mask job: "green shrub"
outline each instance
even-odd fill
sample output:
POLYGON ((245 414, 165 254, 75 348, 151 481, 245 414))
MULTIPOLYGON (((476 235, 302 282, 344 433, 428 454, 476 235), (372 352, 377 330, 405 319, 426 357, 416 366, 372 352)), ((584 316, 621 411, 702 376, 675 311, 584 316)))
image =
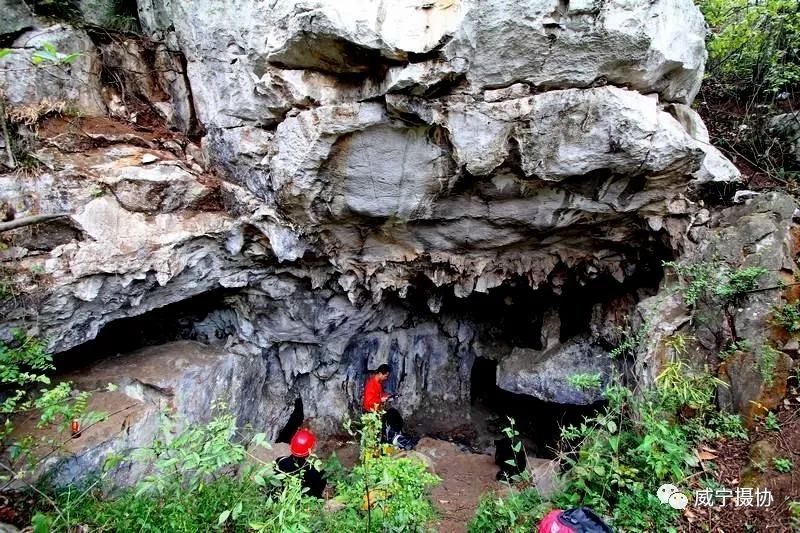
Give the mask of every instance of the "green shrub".
POLYGON ((717 437, 721 437, 735 439, 746 439, 748 435, 743 423, 740 415, 721 412, 716 412, 711 419, 711 425, 715 433, 711 435, 712 438, 717 437))
POLYGON ((724 305, 735 305, 749 292, 757 288, 759 279, 769 272, 765 269, 760 267, 746 267, 734 269, 727 265, 716 261, 689 263, 667 262, 663 263, 664 267, 673 271, 677 277, 678 287, 687 305, 692 306, 703 300, 724 305))
POLYGON ((469 524, 468 529, 469 533, 489 533, 493 532, 526 533, 534 531, 538 522, 550 508, 548 504, 544 503, 535 489, 527 488, 520 490, 512 488, 510 493, 504 497, 500 497, 493 493, 487 493, 482 497, 475 515, 469 524))
POLYGON ((769 431, 780 431, 780 425, 777 417, 774 412, 769 412, 765 418, 764 421, 765 428, 769 431))
POLYGON ((439 478, 429 472, 424 464, 416 460, 395 456, 391 448, 380 444, 379 438, 381 419, 377 413, 368 413, 361 417, 361 460, 336 488, 336 499, 345 504, 346 509, 326 518, 330 530, 344 530, 344 524, 359 523, 359 530, 378 531, 421 531, 435 516, 435 511, 429 496, 429 490, 439 482, 439 478))
POLYGON ((568 382, 570 385, 578 390, 587 390, 600 389, 602 382, 602 377, 600 373, 593 374, 583 373, 578 373, 568 377, 568 382))
POLYGON ((694 372, 687 364, 680 360, 675 360, 668 363, 665 368, 656 378, 656 384, 661 390, 661 396, 668 405, 675 409, 685 406, 696 410, 709 408, 713 407, 713 402, 717 387, 728 386, 725 382, 709 374, 707 370, 703 372, 694 372))
MULTIPOLYGON (((137 494, 137 488, 127 489, 113 498, 105 499, 100 489, 92 490, 86 495, 79 489, 68 489, 58 495, 57 503, 65 520, 60 520, 52 514, 40 515, 39 522, 46 526, 45 531, 70 531, 81 524, 94 531, 192 532, 214 530, 223 516, 225 528, 241 531, 272 513, 276 501, 292 502, 292 509, 287 505, 287 511, 292 510, 298 502, 281 494, 277 499, 268 498, 262 489, 254 483, 246 483, 231 477, 223 476, 207 484, 171 494, 169 498, 163 498, 153 494, 137 494)), ((300 501, 306 506, 314 506, 319 513, 321 506, 316 500, 306 498, 300 501)), ((291 485, 296 492, 300 487, 291 485)), ((306 510, 302 506, 298 511, 306 510)))
POLYGON ((794 531, 800 530, 800 501, 790 501, 788 504, 788 508, 790 519, 790 524, 794 531))
POLYGON ((795 0, 764 0, 756 2, 748 0, 701 0, 700 7, 711 29, 708 45, 709 56, 707 71, 718 80, 733 85, 747 84, 751 91, 766 90, 774 93, 787 88, 800 81, 800 11, 795 0))
MULTIPOLYGON (((57 494, 54 505, 46 506, 34 519, 38 531, 71 531, 79 527, 103 531, 164 531, 187 532, 218 530, 309 533, 321 531, 423 531, 436 515, 427 490, 439 481, 421 462, 384 453, 378 445, 376 433, 366 430, 363 445, 378 454, 364 453, 365 459, 347 473, 336 460, 329 460, 336 480, 336 500, 345 507, 334 512, 324 512, 322 500, 304 495, 299 479, 276 472, 274 464, 244 464, 249 446, 264 444, 264 434, 258 434, 247 438, 237 429, 233 415, 221 412, 207 424, 194 426, 175 435, 174 421, 165 416, 160 435, 151 446, 128 457, 112 456, 106 462, 106 468, 112 468, 124 460, 149 464, 153 472, 135 486, 122 490, 104 484, 102 477, 80 489, 70 488, 57 494)), ((366 428, 372 428, 377 415, 371 414, 361 424, 366 428)))
POLYGON ((777 363, 782 354, 781 352, 769 345, 764 345, 758 354, 757 369, 764 382, 770 387, 774 385, 775 373, 777 363))
POLYGON ((787 473, 791 471, 793 467, 793 464, 791 459, 781 457, 773 458, 773 466, 777 472, 782 473, 787 473))
POLYGON ((800 301, 795 301, 797 302, 784 304, 780 306, 776 306, 773 311, 773 322, 783 328, 790 333, 797 333, 800 329, 800 301))

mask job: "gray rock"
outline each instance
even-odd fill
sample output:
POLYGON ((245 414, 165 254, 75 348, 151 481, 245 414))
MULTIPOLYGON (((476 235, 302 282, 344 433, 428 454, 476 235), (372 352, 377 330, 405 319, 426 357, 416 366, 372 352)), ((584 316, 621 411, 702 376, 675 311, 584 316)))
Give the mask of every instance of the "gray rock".
POLYGON ((661 0, 649 3, 584 1, 556 5, 542 0, 493 0, 486 2, 463 2, 465 14, 452 39, 443 49, 447 58, 465 57, 470 63, 467 79, 477 88, 498 88, 522 81, 544 88, 588 87, 597 82, 626 85, 644 93, 659 92, 665 100, 690 103, 699 89, 706 56, 704 43, 705 27, 703 17, 693 3, 687 0, 661 0))
POLYGON ((603 386, 609 382, 614 365, 607 352, 592 344, 586 339, 575 339, 563 344, 559 343, 543 351, 515 348, 510 355, 501 359, 498 365, 497 376, 497 386, 512 393, 530 395, 545 401, 564 404, 583 405, 593 403, 601 399, 603 386), (569 378, 578 374, 600 375, 601 387, 581 389, 569 383, 569 378))
POLYGON ((760 193, 755 191, 747 190, 739 190, 734 194, 733 201, 736 204, 741 204, 756 197, 760 195, 760 193))
POLYGON ((21 0, 0 0, 0 10, 3 14, 3 18, 0 22, 0 35, 14 34, 29 28, 35 25, 35 20, 27 4, 21 0))
POLYGON ((796 163, 800 164, 800 114, 796 113, 785 113, 770 118, 768 125, 771 133, 781 141, 789 148, 790 152, 794 154, 796 163))
POLYGON ((12 106, 34 106, 45 100, 64 103, 78 111, 90 115, 105 115, 106 108, 100 93, 100 76, 101 64, 96 50, 92 41, 84 31, 61 25, 55 25, 47 28, 32 30, 18 37, 11 46, 12 53, 0 60, 0 83, 4 88, 8 102, 12 106), (37 65, 32 62, 33 55, 46 43, 52 44, 60 54, 80 54, 77 59, 68 64, 58 64, 48 61, 44 61, 37 65))
POLYGON ((447 106, 447 127, 452 136, 457 158, 473 174, 488 174, 508 158, 509 142, 513 139, 519 150, 522 168, 526 174, 550 181, 559 181, 571 176, 581 176, 600 169, 615 174, 682 172, 690 173, 699 166, 701 149, 671 116, 658 110, 656 101, 634 92, 611 87, 583 90, 550 91, 531 97, 494 103, 455 102, 447 106))
POLYGON ((424 54, 436 49, 453 31, 461 16, 460 2, 437 1, 423 4, 396 2, 354 4, 332 0, 320 0, 310 3, 289 0, 277 3, 272 14, 274 27, 267 40, 268 61, 294 68, 308 68, 339 73, 368 71, 377 62, 383 60, 405 60, 412 54, 424 54))

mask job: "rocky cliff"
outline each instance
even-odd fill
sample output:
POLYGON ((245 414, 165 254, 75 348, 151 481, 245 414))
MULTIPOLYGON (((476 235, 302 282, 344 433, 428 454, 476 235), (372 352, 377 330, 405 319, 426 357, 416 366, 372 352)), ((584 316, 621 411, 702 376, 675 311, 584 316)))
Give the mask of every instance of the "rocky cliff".
MULTIPOLYGON (((705 24, 691 0, 470 0, 270 1, 138 0, 137 33, 108 31, 91 2, 82 2, 84 22, 58 23, 28 12, 22 2, 3 0, 15 16, 1 28, 12 53, 0 60, 0 81, 9 109, 21 116, 43 102, 64 102, 71 112, 27 122, 19 118, 17 136, 33 140, 34 175, 0 174, 0 196, 11 218, 43 213, 67 213, 68 218, 4 234, 3 273, 14 290, 3 300, 2 336, 16 327, 43 337, 69 363, 157 343, 193 338, 207 346, 176 344, 176 358, 197 352, 203 382, 224 383, 241 419, 277 435, 300 397, 305 415, 320 432, 335 432, 345 412, 355 412, 365 369, 391 362, 401 409, 427 429, 457 426, 469 416, 470 374, 476 357, 498 361, 496 383, 508 391, 560 403, 587 404, 599 399, 599 391, 580 391, 567 382, 574 372, 599 373, 605 383, 620 363, 609 355, 633 315, 664 305, 661 260, 727 254, 736 265, 767 262, 772 281, 795 269, 791 223, 794 201, 779 195, 728 208, 739 176, 735 166, 713 147, 700 117, 690 106, 703 77, 705 24), (46 42, 81 56, 69 65, 31 64, 36 48, 46 42)), ((184 366, 178 365, 174 385, 158 384, 179 405, 196 402, 199 417, 213 399, 184 385, 184 366)), ((104 378, 152 385, 152 374, 132 372, 124 359, 105 363, 104 378)), ((636 361, 640 377, 652 379, 660 354, 657 335, 636 361)), ((655 329, 669 335, 688 325, 679 305, 659 315, 655 329)), ((779 294, 767 293, 751 322, 763 324, 779 294)), ((698 358, 719 348, 710 340, 697 348, 698 358)))

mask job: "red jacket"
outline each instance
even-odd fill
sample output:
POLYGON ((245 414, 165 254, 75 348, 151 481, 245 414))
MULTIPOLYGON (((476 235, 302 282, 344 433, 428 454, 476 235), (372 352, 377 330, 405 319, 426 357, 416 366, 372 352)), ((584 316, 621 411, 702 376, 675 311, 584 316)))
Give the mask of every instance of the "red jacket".
POLYGON ((367 380, 364 392, 363 405, 364 410, 370 412, 376 411, 381 407, 382 403, 386 400, 386 396, 383 391, 383 387, 377 376, 373 376, 367 380))

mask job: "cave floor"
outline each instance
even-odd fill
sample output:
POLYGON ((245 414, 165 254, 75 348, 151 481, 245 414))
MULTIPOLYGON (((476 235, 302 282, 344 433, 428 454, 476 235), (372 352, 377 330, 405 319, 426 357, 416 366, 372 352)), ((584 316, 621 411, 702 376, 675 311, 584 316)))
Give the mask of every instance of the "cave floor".
MULTIPOLYGON (((467 525, 474 515, 483 494, 491 491, 501 495, 508 490, 507 486, 496 481, 495 475, 498 470, 492 455, 484 453, 472 453, 462 445, 452 442, 423 436, 414 449, 432 460, 434 471, 441 481, 432 491, 432 498, 439 514, 435 527, 437 531, 444 533, 458 533, 467 531, 467 525)), ((529 457, 529 464, 536 485, 544 495, 553 490, 556 469, 553 461, 533 457, 529 457)), ((333 441, 327 443, 323 449, 330 453, 335 452, 344 467, 350 468, 358 461, 358 446, 355 442, 333 441)))

